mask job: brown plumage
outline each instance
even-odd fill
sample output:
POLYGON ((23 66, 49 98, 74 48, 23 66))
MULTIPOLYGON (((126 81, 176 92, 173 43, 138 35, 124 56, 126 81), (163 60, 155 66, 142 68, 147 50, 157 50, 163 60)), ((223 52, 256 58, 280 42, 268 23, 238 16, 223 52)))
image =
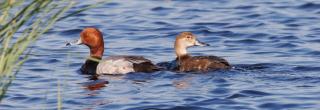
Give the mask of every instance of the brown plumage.
POLYGON ((187 71, 185 72, 192 71, 205 71, 221 69, 229 69, 230 67, 230 65, 226 60, 216 56, 193 56, 185 55, 178 58, 176 60, 178 64, 178 68, 176 68, 180 71, 187 71))
POLYGON ((181 32, 176 38, 175 45, 175 49, 176 55, 177 57, 175 62, 176 64, 175 70, 176 69, 179 71, 186 71, 184 72, 193 71, 207 71, 221 69, 229 69, 231 66, 226 60, 220 57, 214 56, 191 56, 187 53, 187 49, 188 47, 197 46, 209 46, 208 44, 198 41, 195 35, 190 32, 181 32))

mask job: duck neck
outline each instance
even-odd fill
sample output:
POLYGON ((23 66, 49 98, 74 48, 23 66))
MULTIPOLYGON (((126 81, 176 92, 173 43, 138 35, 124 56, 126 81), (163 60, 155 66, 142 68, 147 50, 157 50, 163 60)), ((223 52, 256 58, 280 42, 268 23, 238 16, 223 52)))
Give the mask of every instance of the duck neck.
POLYGON ((104 47, 102 45, 101 47, 95 48, 91 48, 90 51, 90 55, 91 57, 101 59, 103 55, 104 51, 104 47))
POLYGON ((179 45, 176 45, 175 47, 175 51, 177 58, 181 58, 180 57, 188 55, 187 52, 187 48, 179 45))

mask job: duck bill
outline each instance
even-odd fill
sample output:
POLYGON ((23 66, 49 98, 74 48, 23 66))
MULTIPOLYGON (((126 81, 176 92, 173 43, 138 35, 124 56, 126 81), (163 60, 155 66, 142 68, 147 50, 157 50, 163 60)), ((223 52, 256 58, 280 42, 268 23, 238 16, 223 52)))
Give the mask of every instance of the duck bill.
POLYGON ((80 39, 72 41, 66 43, 66 46, 77 45, 81 45, 82 43, 81 37, 80 39))
POLYGON ((211 46, 209 44, 202 42, 201 43, 198 39, 197 41, 196 39, 195 46, 211 46))

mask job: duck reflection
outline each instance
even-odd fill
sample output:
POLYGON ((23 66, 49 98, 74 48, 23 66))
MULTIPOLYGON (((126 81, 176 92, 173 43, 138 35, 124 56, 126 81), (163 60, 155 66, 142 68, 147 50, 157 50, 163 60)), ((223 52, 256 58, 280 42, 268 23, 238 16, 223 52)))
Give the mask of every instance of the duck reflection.
POLYGON ((186 77, 188 78, 184 78, 177 80, 172 81, 172 85, 177 89, 186 89, 190 87, 192 85, 190 84, 193 79, 190 77, 186 77))
POLYGON ((107 83, 108 85, 109 83, 110 82, 104 79, 99 79, 99 76, 97 75, 89 75, 89 77, 88 77, 90 81, 83 84, 83 87, 88 90, 92 91, 97 90, 99 90, 105 87, 106 87, 107 83))
POLYGON ((92 59, 87 59, 83 65, 82 65, 80 69, 80 73, 84 75, 88 75, 86 76, 89 80, 89 81, 83 84, 83 87, 88 90, 92 91, 96 90, 100 90, 101 88, 106 87, 107 83, 108 84, 110 83, 105 79, 99 79, 99 75, 95 74, 96 68, 96 67, 98 64, 98 62, 96 61, 90 60, 92 59))

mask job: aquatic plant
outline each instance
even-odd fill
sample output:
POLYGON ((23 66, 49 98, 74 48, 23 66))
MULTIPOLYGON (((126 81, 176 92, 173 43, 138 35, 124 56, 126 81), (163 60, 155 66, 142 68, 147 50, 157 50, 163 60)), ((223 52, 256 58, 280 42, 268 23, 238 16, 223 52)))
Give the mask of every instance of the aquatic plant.
POLYGON ((76 5, 75 1, 63 0, 59 1, 49 0, 32 0, 34 1, 26 0, 6 0, 4 1, 0 1, 0 102, 3 97, 9 86, 14 79, 18 71, 21 66, 27 59, 31 52, 32 48, 29 47, 33 42, 37 40, 40 36, 46 32, 58 21, 74 15, 86 10, 94 7, 99 4, 103 4, 107 1, 102 1, 74 11, 72 12, 66 12, 76 5))

